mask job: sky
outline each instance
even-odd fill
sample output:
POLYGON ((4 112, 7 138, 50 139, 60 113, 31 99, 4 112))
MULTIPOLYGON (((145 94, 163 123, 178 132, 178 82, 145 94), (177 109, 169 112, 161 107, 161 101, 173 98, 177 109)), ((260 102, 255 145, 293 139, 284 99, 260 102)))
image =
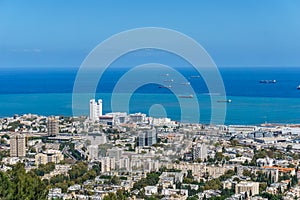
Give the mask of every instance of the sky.
POLYGON ((204 47, 218 66, 300 66, 300 1, 296 0, 225 0, 192 0, 188 1, 170 0, 136 0, 120 1, 112 0, 90 1, 68 0, 64 1, 56 0, 29 0, 25 1, 7 0, 0 0, 0 67, 79 67, 83 60, 94 47, 102 41, 115 34, 129 29, 145 27, 160 27, 172 29, 183 33, 191 37, 204 47))

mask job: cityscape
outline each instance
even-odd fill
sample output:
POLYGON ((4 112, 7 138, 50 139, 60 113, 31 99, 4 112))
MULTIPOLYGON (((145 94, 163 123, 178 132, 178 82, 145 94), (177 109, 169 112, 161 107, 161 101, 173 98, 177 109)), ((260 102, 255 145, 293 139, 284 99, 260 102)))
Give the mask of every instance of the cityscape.
MULTIPOLYGON (((250 199, 295 199, 300 198, 299 178, 300 174, 298 167, 300 147, 299 141, 300 125, 283 124, 239 125, 212 125, 181 123, 167 118, 154 118, 142 113, 127 114, 122 112, 102 113, 102 100, 91 99, 90 104, 90 116, 86 117, 41 116, 33 114, 28 114, 0 119, 2 185, 9 185, 5 173, 13 170, 23 170, 22 173, 33 174, 35 178, 39 180, 41 189, 41 198, 54 199, 226 199, 231 200, 250 199)), ((26 196, 28 191, 24 188, 26 196)))
POLYGON ((175 0, 128 1, 116 0, 63 1, 53 0, 36 1, 0 0, 0 200, 300 200, 300 6, 300 1, 266 0, 262 1, 244 0, 191 0, 187 1, 175 0))

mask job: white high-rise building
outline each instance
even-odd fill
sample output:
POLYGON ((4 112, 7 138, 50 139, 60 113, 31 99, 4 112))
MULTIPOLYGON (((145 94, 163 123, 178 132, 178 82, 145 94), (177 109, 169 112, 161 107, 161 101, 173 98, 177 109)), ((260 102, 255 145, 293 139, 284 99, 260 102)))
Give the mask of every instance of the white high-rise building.
POLYGON ((99 99, 96 103, 95 99, 91 99, 90 102, 90 119, 94 121, 98 120, 101 115, 102 117, 102 99, 99 99))
POLYGON ((193 148, 193 158, 194 160, 199 159, 203 160, 202 161, 207 158, 207 148, 205 143, 200 143, 196 144, 193 148))

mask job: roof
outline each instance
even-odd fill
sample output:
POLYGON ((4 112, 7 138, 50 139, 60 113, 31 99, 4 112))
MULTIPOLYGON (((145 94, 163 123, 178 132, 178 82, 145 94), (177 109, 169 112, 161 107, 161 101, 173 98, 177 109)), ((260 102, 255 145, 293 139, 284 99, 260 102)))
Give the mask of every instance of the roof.
POLYGON ((290 172, 296 169, 292 168, 286 168, 274 166, 264 166, 261 168, 270 169, 278 169, 279 172, 286 172, 284 173, 289 172, 290 172))

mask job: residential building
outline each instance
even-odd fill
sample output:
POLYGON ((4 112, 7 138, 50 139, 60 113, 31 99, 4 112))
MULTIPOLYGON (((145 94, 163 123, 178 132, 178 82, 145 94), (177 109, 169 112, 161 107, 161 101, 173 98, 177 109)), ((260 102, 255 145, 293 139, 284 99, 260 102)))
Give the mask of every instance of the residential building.
POLYGON ((10 139, 10 157, 25 157, 26 155, 26 142, 25 140, 26 138, 24 134, 14 134, 10 139))
POLYGON ((58 135, 59 131, 59 123, 58 118, 54 116, 51 116, 47 118, 47 122, 48 136, 54 136, 58 135))
POLYGON ((90 145, 87 147, 88 155, 89 153, 88 158, 89 160, 93 160, 98 159, 99 155, 98 145, 90 145))
POLYGON ((50 163, 48 162, 58 163, 64 159, 64 157, 61 151, 57 150, 49 150, 43 153, 39 153, 35 155, 35 163, 36 165, 45 164, 50 163))
POLYGON ((205 143, 197 143, 193 148, 193 158, 194 160, 199 159, 201 159, 203 162, 207 157, 207 147, 205 143))
POLYGON ((119 148, 115 147, 111 148, 113 149, 108 149, 107 152, 107 156, 111 158, 115 158, 115 161, 119 161, 122 156, 123 152, 123 150, 119 148))
POLYGON ((140 147, 147 146, 152 146, 152 145, 157 143, 157 136, 156 131, 155 129, 151 129, 149 130, 140 130, 138 133, 138 146, 142 146, 140 147))
POLYGON ((259 194, 259 182, 249 182, 243 181, 241 182, 237 184, 236 183, 235 189, 235 193, 238 194, 243 193, 247 193, 249 197, 250 196, 253 196, 259 194))
POLYGON ((91 99, 90 102, 90 120, 95 121, 97 121, 98 120, 101 115, 102 117, 102 99, 99 99, 96 103, 95 99, 91 99))
POLYGON ((109 172, 115 170, 115 158, 104 157, 100 159, 101 167, 101 171, 102 173, 107 172, 109 172))

